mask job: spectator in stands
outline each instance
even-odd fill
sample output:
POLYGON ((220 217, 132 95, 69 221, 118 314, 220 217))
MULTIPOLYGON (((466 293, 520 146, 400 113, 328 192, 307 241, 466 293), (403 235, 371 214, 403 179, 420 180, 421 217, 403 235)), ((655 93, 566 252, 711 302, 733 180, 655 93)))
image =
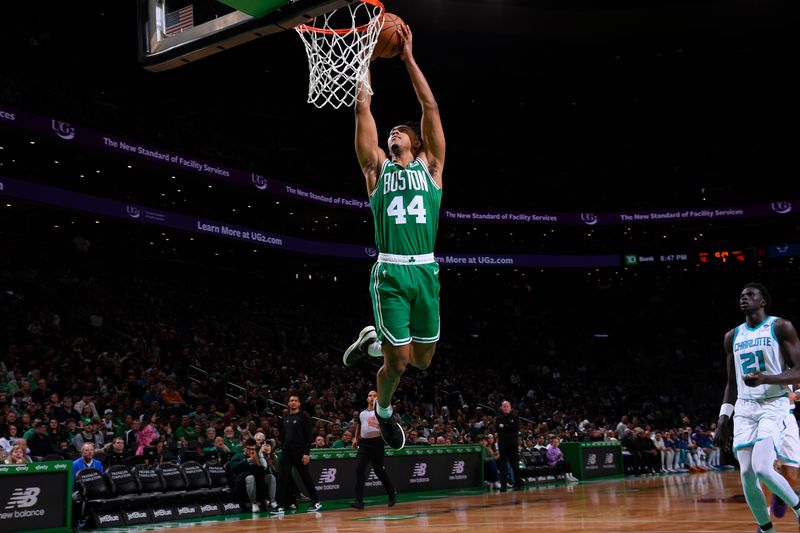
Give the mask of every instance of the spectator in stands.
POLYGON ((491 445, 486 435, 484 435, 479 437, 479 443, 482 447, 484 465, 485 479, 490 488, 492 487, 500 489, 499 472, 497 462, 499 458, 499 454, 491 445))
POLYGON ((101 462, 94 458, 95 450, 95 446, 91 443, 88 442, 83 444, 81 450, 81 456, 73 462, 72 473, 73 471, 73 479, 80 470, 87 468, 96 468, 101 474, 104 473, 104 468, 101 462))
POLYGON ((68 417, 72 417, 76 416, 74 411, 73 400, 71 396, 65 396, 62 402, 54 404, 53 415, 60 423, 64 423, 68 417))
POLYGON ((147 448, 154 448, 159 436, 157 429, 157 413, 147 413, 143 428, 141 430, 138 435, 137 449, 135 455, 139 456, 144 455, 144 450, 147 448))
POLYGON ((106 460, 104 465, 106 467, 119 464, 125 465, 131 456, 127 450, 126 450, 124 438, 120 436, 116 436, 111 443, 105 445, 103 449, 106 453, 106 460))
POLYGON ((170 462, 176 462, 177 456, 166 446, 166 442, 163 436, 159 436, 153 447, 149 448, 144 448, 144 452, 145 462, 148 464, 160 464, 170 462))
POLYGON ((552 436, 550 439, 550 444, 547 448, 546 457, 550 467, 565 475, 565 480, 569 482, 576 482, 580 481, 571 473, 571 464, 563 459, 563 452, 559 449, 560 439, 556 436, 552 436))
POLYGON ((104 439, 102 435, 96 431, 97 424, 90 422, 75 436, 74 441, 75 449, 82 452, 84 443, 92 443, 94 447, 100 449, 104 444, 104 439))
POLYGON ((174 432, 176 440, 184 447, 190 446, 190 443, 196 443, 198 436, 195 427, 191 422, 189 415, 187 413, 181 417, 181 424, 174 432))
POLYGON ((259 451, 261 463, 265 468, 265 482, 269 504, 271 509, 275 509, 279 506, 276 500, 277 486, 277 479, 279 470, 278 461, 275 453, 276 441, 270 438, 266 440, 259 451))
POLYGON ((33 462, 30 456, 26 455, 26 448, 24 444, 15 444, 11 449, 7 457, 4 462, 6 464, 24 464, 33 462))
POLYGON ((88 392, 82 395, 82 399, 74 404, 74 411, 79 415, 83 415, 84 411, 84 406, 88 405, 90 409, 88 416, 90 419, 96 416, 100 417, 93 399, 94 395, 88 392))
POLYGON ((90 405, 84 405, 79 415, 79 424, 82 428, 92 423, 93 416, 90 405))
POLYGON ((17 425, 11 424, 6 426, 6 431, 4 436, 0 440, 0 445, 6 453, 10 453, 10 452, 16 441, 19 438, 17 434, 18 432, 17 425))
POLYGON ((54 445, 54 446, 58 446, 59 443, 64 440, 70 440, 65 430, 56 418, 51 418, 48 422, 47 433, 54 445))
POLYGON ((186 408, 186 402, 178 390, 177 390, 175 381, 170 380, 166 382, 166 387, 162 390, 160 395, 161 403, 166 410, 178 410, 186 408))
POLYGON ((230 462, 231 472, 235 475, 234 486, 234 491, 240 498, 249 500, 254 513, 260 513, 262 504, 267 511, 268 506, 266 502, 265 468, 261 465, 258 455, 258 448, 255 439, 249 438, 244 442, 243 451, 233 456, 230 462))
POLYGON ((39 421, 36 426, 35 431, 32 436, 28 439, 28 446, 30 450, 30 455, 34 461, 42 461, 44 457, 55 452, 55 447, 47 432, 47 423, 43 421, 39 421))
POLYGON ((341 438, 333 442, 332 448, 349 448, 353 447, 353 442, 352 433, 349 431, 344 431, 341 438))
POLYGON ((114 428, 115 430, 113 419, 114 413, 112 409, 105 409, 103 417, 100 422, 100 430, 102 433, 106 442, 111 442, 113 438, 115 433, 114 428))
POLYGON ((240 452, 242 447, 241 440, 237 437, 233 426, 227 425, 224 429, 223 434, 224 444, 232 453, 236 453, 240 452))
POLYGON ((124 434, 124 439, 126 450, 133 455, 138 447, 138 438, 141 422, 137 419, 133 418, 130 424, 130 428, 124 434))
POLYGON ((318 449, 327 448, 325 437, 318 435, 315 437, 313 449, 318 449))

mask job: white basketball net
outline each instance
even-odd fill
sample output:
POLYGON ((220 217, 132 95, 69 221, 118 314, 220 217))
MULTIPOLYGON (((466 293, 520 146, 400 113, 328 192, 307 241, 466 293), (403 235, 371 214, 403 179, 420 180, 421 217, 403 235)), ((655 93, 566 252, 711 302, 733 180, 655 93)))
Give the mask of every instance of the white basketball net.
POLYGON ((370 59, 383 23, 383 6, 375 0, 364 0, 316 17, 310 21, 295 28, 303 41, 308 56, 309 72, 309 83, 308 102, 319 108, 329 105, 337 109, 342 106, 353 107, 362 90, 371 95, 372 91, 368 77, 370 59))

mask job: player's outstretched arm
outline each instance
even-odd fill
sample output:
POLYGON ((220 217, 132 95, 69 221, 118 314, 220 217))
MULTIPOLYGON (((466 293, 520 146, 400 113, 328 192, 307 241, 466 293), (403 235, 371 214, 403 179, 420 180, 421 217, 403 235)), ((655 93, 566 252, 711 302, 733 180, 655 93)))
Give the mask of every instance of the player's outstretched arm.
POLYGON ((438 104, 426 79, 416 62, 413 55, 413 36, 408 25, 402 25, 399 30, 402 43, 401 59, 405 64, 417 97, 422 109, 422 116, 421 125, 424 149, 423 149, 431 175, 439 186, 442 186, 442 177, 445 155, 445 139, 438 104))
POLYGON ((366 181, 367 193, 371 194, 376 185, 380 167, 386 157, 385 153, 379 146, 377 126, 371 111, 371 103, 372 95, 366 90, 362 90, 364 86, 362 82, 359 87, 359 94, 355 106, 355 117, 356 121, 355 134, 355 149, 358 160, 366 181))

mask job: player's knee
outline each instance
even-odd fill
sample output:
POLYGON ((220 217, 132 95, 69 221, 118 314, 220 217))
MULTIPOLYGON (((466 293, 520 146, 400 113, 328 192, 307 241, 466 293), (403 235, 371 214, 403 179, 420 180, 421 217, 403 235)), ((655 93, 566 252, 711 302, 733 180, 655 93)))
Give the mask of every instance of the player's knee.
POLYGON ((415 361, 413 365, 417 368, 421 370, 425 370, 429 367, 431 363, 431 359, 424 359, 423 357, 423 359, 415 361))

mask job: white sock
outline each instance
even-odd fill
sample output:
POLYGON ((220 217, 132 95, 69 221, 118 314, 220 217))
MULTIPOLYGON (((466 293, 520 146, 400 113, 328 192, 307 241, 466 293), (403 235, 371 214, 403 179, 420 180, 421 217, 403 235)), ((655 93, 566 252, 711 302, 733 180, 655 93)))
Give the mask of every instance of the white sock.
POLYGON ((367 347, 367 352, 369 356, 374 357, 382 357, 383 355, 380 342, 376 340, 367 347))
POLYGON ((393 413, 393 409, 391 405, 385 408, 383 407, 376 401, 375 405, 376 407, 375 411, 377 415, 385 419, 391 418, 393 413))

